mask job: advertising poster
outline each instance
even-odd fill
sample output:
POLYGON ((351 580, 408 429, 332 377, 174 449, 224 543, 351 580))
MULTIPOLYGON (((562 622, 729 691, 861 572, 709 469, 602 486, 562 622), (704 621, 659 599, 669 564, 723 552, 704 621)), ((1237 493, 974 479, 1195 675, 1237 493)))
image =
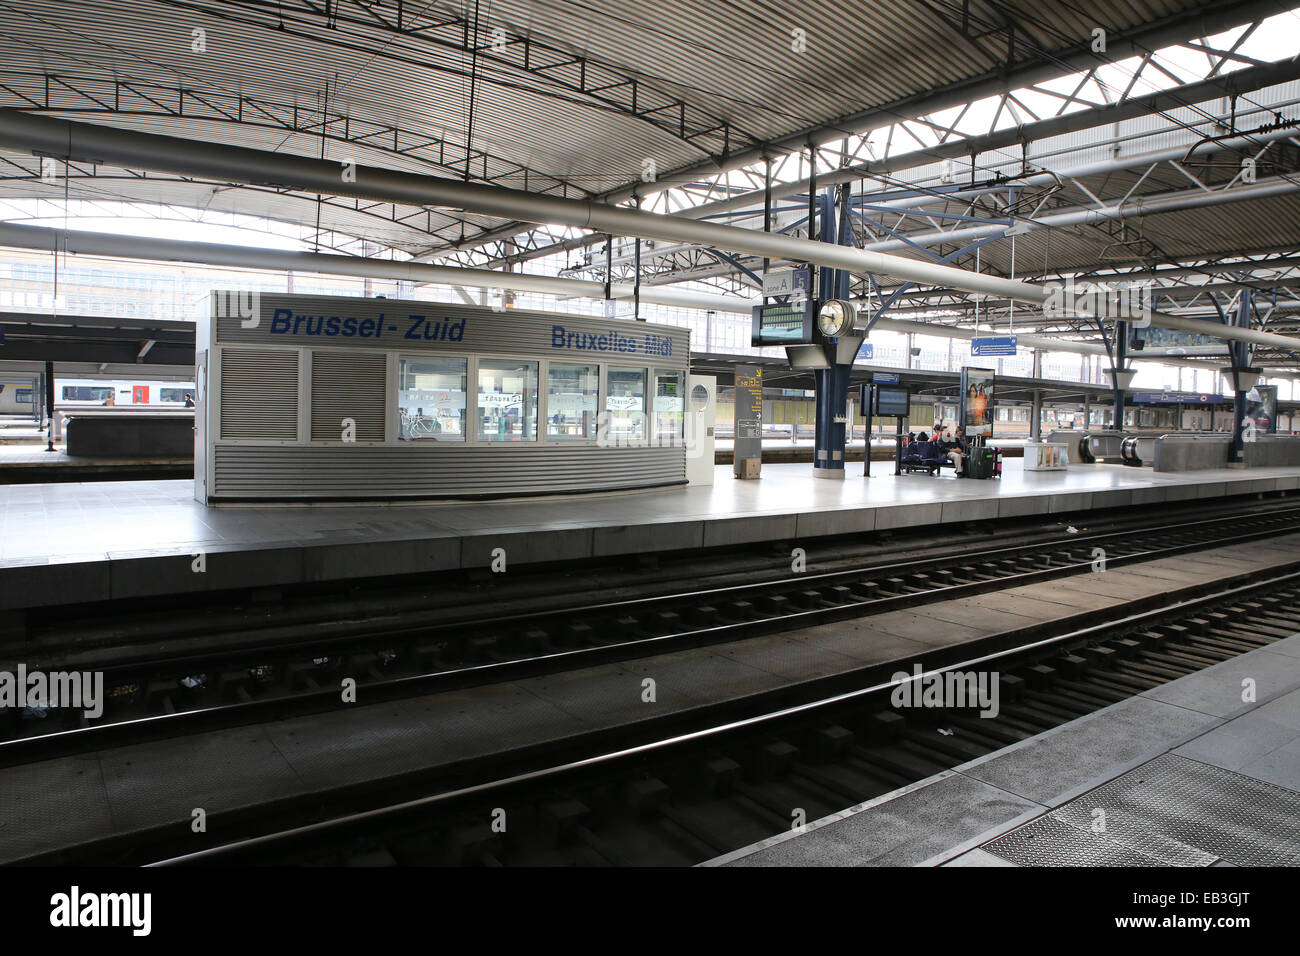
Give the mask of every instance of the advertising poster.
POLYGON ((994 409, 994 370, 971 368, 963 368, 961 380, 962 402, 960 419, 968 438, 978 435, 991 436, 993 431, 994 409))
POLYGON ((1257 385, 1247 393, 1245 413, 1242 424, 1249 430, 1253 427, 1254 432, 1260 434, 1275 433, 1277 424, 1277 400, 1278 390, 1276 385, 1257 385))

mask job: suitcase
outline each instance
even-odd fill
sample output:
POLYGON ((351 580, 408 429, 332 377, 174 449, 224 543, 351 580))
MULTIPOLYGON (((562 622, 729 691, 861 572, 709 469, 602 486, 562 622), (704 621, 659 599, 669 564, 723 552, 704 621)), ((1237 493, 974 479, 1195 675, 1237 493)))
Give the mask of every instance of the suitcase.
POLYGON ((996 450, 985 446, 972 449, 965 463, 965 470, 967 477, 974 479, 987 479, 992 477, 996 470, 997 456, 996 450))

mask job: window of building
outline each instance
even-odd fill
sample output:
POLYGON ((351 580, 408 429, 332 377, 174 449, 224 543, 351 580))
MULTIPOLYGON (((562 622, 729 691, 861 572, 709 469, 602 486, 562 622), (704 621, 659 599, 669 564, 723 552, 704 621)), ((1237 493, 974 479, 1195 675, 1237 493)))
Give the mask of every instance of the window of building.
POLYGON ((552 362, 548 369, 547 433, 548 439, 566 440, 595 438, 596 429, 597 397, 599 382, 599 367, 595 365, 578 365, 552 362))
POLYGON ((467 363, 465 358, 433 356, 400 356, 398 372, 398 411, 399 417, 398 438, 402 441, 464 441, 466 436, 466 391, 467 363))
POLYGON ((515 359, 481 358, 478 364, 478 405, 479 439, 487 441, 535 441, 537 437, 537 407, 538 363, 515 359))
POLYGON ((608 423, 608 435, 616 440, 644 440, 646 436, 645 414, 646 410, 646 368, 609 367, 607 375, 606 408, 608 423))
POLYGON ((685 371, 676 370, 655 369, 654 436, 657 441, 680 439, 684 436, 684 397, 685 371))

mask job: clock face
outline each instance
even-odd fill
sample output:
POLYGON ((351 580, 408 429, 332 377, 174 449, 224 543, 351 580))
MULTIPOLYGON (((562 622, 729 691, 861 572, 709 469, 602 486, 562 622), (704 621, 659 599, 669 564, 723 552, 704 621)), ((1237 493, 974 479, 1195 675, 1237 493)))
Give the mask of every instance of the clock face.
POLYGON ((853 317, 851 309, 847 304, 839 300, 831 300, 823 304, 818 314, 818 327, 825 336, 837 337, 851 330, 853 322, 853 317))

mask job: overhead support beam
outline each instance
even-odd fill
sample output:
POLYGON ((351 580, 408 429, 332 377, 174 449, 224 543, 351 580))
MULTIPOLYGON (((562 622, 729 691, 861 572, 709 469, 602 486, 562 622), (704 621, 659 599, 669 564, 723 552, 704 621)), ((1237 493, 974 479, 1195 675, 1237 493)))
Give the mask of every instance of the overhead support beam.
POLYGON ((160 171, 244 184, 274 184, 288 189, 415 205, 431 205, 501 218, 560 224, 609 234, 686 243, 696 242, 753 255, 793 259, 862 274, 886 274, 913 281, 1041 302, 1047 293, 1026 283, 838 245, 579 200, 543 196, 506 188, 213 143, 198 143, 183 138, 115 129, 10 110, 0 110, 0 145, 58 159, 160 171))
MULTIPOLYGON (((853 182, 947 159, 965 158, 1098 127, 1224 96, 1249 92, 1300 78, 1300 60, 1290 59, 1102 107, 1097 107, 1014 127, 979 136, 954 138, 949 142, 884 159, 821 173, 818 178, 822 185, 853 182)), ((1179 159, 1188 154, 1186 147, 1137 156, 1105 160, 1060 174, 1072 176, 1092 175, 1113 168, 1126 168, 1163 159, 1179 159)), ((761 199, 761 190, 707 203, 678 214, 695 218, 753 209, 761 199)), ((1295 129, 1224 142, 1199 144, 1192 154, 1244 146, 1296 135, 1295 129)), ((774 184, 774 194, 779 200, 807 193, 808 180, 774 184)), ((1051 181, 1049 177, 1035 180, 1040 183, 1051 181)))
MULTIPOLYGON (((56 247, 73 254, 157 261, 171 261, 275 271, 337 275, 534 292, 559 296, 603 298, 604 282, 450 267, 321 253, 304 253, 175 240, 151 239, 0 223, 0 245, 48 251, 56 247)), ((657 287, 642 289, 643 301, 667 306, 747 315, 759 300, 657 287)), ((874 326, 880 330, 966 340, 988 332, 883 316, 874 326)), ((1019 341, 1026 347, 1088 355, 1107 355, 1102 345, 1043 335, 1018 334, 1019 341)), ((611 292, 624 299, 632 294, 631 284, 613 284, 611 292)), ((64 361, 81 361, 82 353, 60 352, 56 357, 64 361)), ((1166 359, 1166 364, 1205 367, 1201 362, 1166 359)), ((0 320, 23 321, 26 317, 20 313, 0 313, 0 320)), ((44 357, 36 351, 16 357, 44 357)), ((6 349, 12 350, 18 343, 11 340, 6 349)), ((184 361, 169 354, 169 362, 184 361)), ((158 359, 158 348, 151 355, 158 359)))
POLYGON ((884 251, 945 243, 963 244, 1005 232, 1009 235, 1021 235, 1044 229, 1088 225, 1106 221, 1118 221, 1163 213, 1271 198, 1300 190, 1300 182, 1291 177, 1273 177, 1253 183, 1211 190, 1188 189, 1156 196, 1131 199, 1095 208, 1079 207, 1019 221, 1010 231, 1001 223, 946 230, 934 230, 922 233, 906 234, 905 238, 881 240, 864 246, 867 250, 884 251))
MULTIPOLYGON (((101 163, 206 177, 235 183, 276 184, 285 188, 382 201, 443 206, 496 217, 563 224, 599 232, 674 242, 699 242, 731 251, 775 259, 791 259, 861 275, 888 275, 908 281, 1009 298, 1043 306, 1052 292, 1044 286, 868 250, 590 202, 535 195, 518 190, 211 143, 199 143, 176 137, 114 129, 9 110, 0 110, 0 145, 69 161, 101 163)), ((1296 340, 1281 335, 1162 315, 1157 324, 1163 327, 1291 350, 1296 340)), ((464 270, 448 270, 462 276, 460 284, 468 284, 464 270)), ((120 255, 109 247, 96 254, 120 255)), ((517 282, 522 277, 511 272, 505 278, 517 282)), ((121 244, 125 237, 108 237, 112 243, 121 244)), ((409 262, 406 267, 439 268, 409 262)), ((52 241, 56 231, 41 230, 52 241)))
MULTIPOLYGON (((1036 172, 1011 180, 992 181, 970 188, 950 188, 943 192, 918 187, 914 195, 883 200, 870 206, 874 211, 907 211, 936 203, 970 199, 1013 185, 1019 187, 1045 187, 1061 181, 1105 175, 1223 150, 1256 150, 1262 145, 1299 136, 1300 130, 1289 127, 1252 135, 1111 158, 1046 172, 1036 172)), ((820 173, 817 182, 846 183, 877 173, 883 175, 896 169, 922 165, 933 151, 929 150, 908 154, 902 159, 820 173)), ((763 201, 762 191, 756 191, 678 212, 677 217, 699 219, 729 213, 751 213, 757 218, 756 204, 763 201)), ((597 240, 590 236, 585 236, 484 263, 489 268, 588 246, 597 240)), ((808 194, 808 180, 773 187, 781 199, 808 194)), ((1125 210, 1118 218, 1155 210, 1139 205, 1146 200, 1118 203, 1114 208, 1125 210)), ((907 238, 922 245, 946 239, 946 234, 939 231, 907 238)), ((1026 229, 1058 224, 1047 222, 1045 216, 1019 220, 1019 228, 1026 229)), ((880 252, 905 247, 905 243, 888 240, 864 246, 880 252)), ((1029 141, 1039 138, 1035 124, 1017 129, 1029 141)), ((657 248, 656 255, 669 255, 690 247, 677 246, 657 248)), ((977 140, 966 140, 977 153, 996 146, 977 146, 977 140)), ((1286 65, 1300 78, 1300 60, 1286 65)), ((1095 127, 1099 121, 1094 119, 1077 127, 1083 129, 1095 127)), ((968 230, 956 237, 974 238, 974 231, 968 230)), ((1080 112, 1063 118, 1072 120, 1085 115, 1080 112)))
MULTIPOLYGON (((1222 96, 1233 96, 1300 78, 1300 64, 1294 58, 1278 63, 1260 65, 1141 97, 1122 100, 1111 106, 1088 110, 996 131, 982 137, 966 137, 892 158, 823 174, 823 185, 839 182, 840 175, 855 180, 874 175, 886 175, 906 166, 971 155, 1106 124, 1160 110, 1176 109, 1222 96)), ((674 183, 698 177, 714 176, 760 162, 766 156, 805 149, 810 139, 820 145, 912 117, 966 105, 981 98, 1055 79, 1073 69, 1082 70, 1097 66, 1100 58, 1085 50, 1041 65, 984 77, 842 117, 816 130, 799 132, 756 149, 732 153, 725 164, 703 163, 663 173, 660 183, 674 183)), ((1178 16, 1124 37, 1111 37, 1107 58, 1113 62, 1198 35, 1209 36, 1285 9, 1265 0, 1235 4, 1220 1, 1194 19, 1178 16)), ((678 213, 695 216, 755 206, 750 193, 678 213)), ((456 248, 468 248, 519 234, 528 228, 513 224, 474 237, 456 248)), ((607 202, 621 202, 636 193, 652 194, 643 184, 602 193, 594 198, 607 202)), ((808 192, 807 180, 776 185, 778 198, 808 192)))
MULTIPOLYGON (((532 292, 560 296, 600 299, 606 294, 604 282, 453 267, 321 253, 295 252, 189 241, 122 236, 114 234, 0 223, 0 247, 65 251, 69 254, 158 261, 171 261, 270 271, 366 277, 424 283, 532 292)), ((664 306, 748 315, 762 299, 694 292, 662 287, 642 287, 641 300, 664 306)), ((967 339, 977 335, 971 330, 887 317, 878 320, 877 329, 967 339)), ((1023 334, 1019 338, 1027 346, 1086 354, 1106 354, 1101 345, 1023 334)), ((609 290, 615 298, 629 298, 634 291, 630 283, 613 283, 609 290)))

